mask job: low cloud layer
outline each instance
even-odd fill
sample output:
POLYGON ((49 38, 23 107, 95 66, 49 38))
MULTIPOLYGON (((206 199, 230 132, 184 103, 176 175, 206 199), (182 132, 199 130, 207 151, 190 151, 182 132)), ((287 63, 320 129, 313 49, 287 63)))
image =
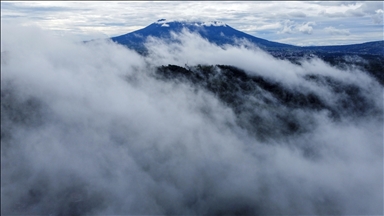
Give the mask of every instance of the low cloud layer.
POLYGON ((383 121, 382 86, 365 72, 352 67, 345 71, 332 67, 318 59, 303 60, 298 64, 276 59, 256 48, 236 47, 218 47, 188 32, 175 36, 179 43, 168 44, 153 38, 148 41, 149 55, 145 57, 109 41, 96 41, 84 44, 65 39, 33 27, 3 26, 1 45, 1 112, 1 213, 5 215, 18 214, 110 215, 157 214, 327 214, 364 215, 383 214, 383 121), (249 100, 249 113, 257 113, 260 119, 250 123, 245 116, 240 116, 214 94, 191 83, 155 78, 156 67, 170 64, 182 66, 203 64, 214 65, 232 65, 242 69, 250 76, 257 76, 282 86, 290 91, 317 95, 329 108, 340 108, 347 95, 341 91, 334 90, 327 80, 352 89, 370 106, 363 112, 350 112, 347 105, 344 110, 336 110, 341 118, 334 119, 327 110, 310 110, 298 107, 290 108, 261 89, 255 94, 244 100, 246 106, 249 100), (252 133, 252 127, 240 124, 245 121, 253 125, 269 123, 272 130, 279 131, 278 114, 290 115, 306 131, 292 135, 281 134, 263 139, 252 133), (274 106, 267 107, 262 98, 269 98, 274 106), (325 77, 315 81, 307 77, 325 77))

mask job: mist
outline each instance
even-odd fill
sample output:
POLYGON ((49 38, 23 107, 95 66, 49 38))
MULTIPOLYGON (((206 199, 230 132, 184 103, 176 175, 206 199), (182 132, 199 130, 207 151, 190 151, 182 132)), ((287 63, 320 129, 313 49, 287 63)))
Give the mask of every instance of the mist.
POLYGON ((100 40, 82 43, 44 31, 36 27, 2 26, 1 38, 1 214, 8 215, 32 214, 75 215, 176 215, 196 214, 225 215, 315 214, 320 215, 383 215, 383 86, 368 73, 353 67, 343 70, 331 66, 317 58, 302 59, 299 64, 275 58, 244 41, 237 46, 217 46, 190 32, 175 33, 173 42, 150 38, 146 44, 150 54, 144 56, 108 40, 100 40), (288 106, 261 88, 258 93, 242 99, 244 105, 240 114, 213 93, 193 83, 170 79, 159 79, 156 75, 157 67, 170 64, 185 67, 199 65, 230 65, 243 69, 249 77, 260 77, 295 92, 318 97, 329 108, 319 110, 288 106), (297 133, 288 134, 281 130, 280 114, 293 119, 303 130, 297 133), (333 90, 339 86, 352 86, 358 93, 358 101, 350 100, 345 92, 333 90), (310 76, 330 79, 336 84, 332 86, 324 79, 310 80, 310 76), (258 121, 250 121, 250 116, 258 116, 258 121), (273 106, 265 105, 266 98, 272 102, 273 106), (362 104, 358 110, 352 102, 362 104), (261 129, 269 134, 254 132, 261 129))

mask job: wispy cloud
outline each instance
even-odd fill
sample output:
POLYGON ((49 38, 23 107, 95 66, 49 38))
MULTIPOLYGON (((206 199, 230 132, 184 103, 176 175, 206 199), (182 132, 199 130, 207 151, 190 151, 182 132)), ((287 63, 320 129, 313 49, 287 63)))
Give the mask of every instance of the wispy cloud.
POLYGON ((312 34, 313 32, 313 26, 317 25, 316 24, 315 22, 308 22, 299 24, 294 22, 295 21, 287 20, 286 20, 283 25, 283 28, 279 31, 277 32, 280 34, 291 34, 295 33, 300 32, 304 34, 312 34))
POLYGON ((383 24, 383 19, 384 13, 383 9, 379 9, 375 11, 377 13, 373 15, 372 14, 372 18, 375 24, 383 24))
POLYGON ((328 33, 332 35, 345 35, 347 36, 351 34, 349 30, 347 29, 338 29, 334 27, 330 26, 323 29, 328 33))
POLYGON ((313 27, 312 26, 317 24, 314 22, 307 22, 307 23, 300 25, 297 27, 298 31, 303 33, 306 34, 312 34, 313 30, 313 27))

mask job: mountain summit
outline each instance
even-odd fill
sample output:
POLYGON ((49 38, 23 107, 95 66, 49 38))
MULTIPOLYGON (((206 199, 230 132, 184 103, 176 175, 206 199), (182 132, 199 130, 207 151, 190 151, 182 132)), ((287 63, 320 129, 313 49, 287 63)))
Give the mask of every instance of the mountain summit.
POLYGON ((186 27, 191 26, 203 27, 217 26, 221 26, 226 27, 228 26, 224 23, 220 21, 201 22, 197 21, 179 20, 171 20, 161 19, 154 23, 155 24, 161 24, 161 27, 169 27, 169 24, 174 25, 175 23, 179 23, 186 27))
POLYGON ((149 36, 169 40, 171 39, 171 32, 178 33, 182 32, 183 29, 196 33, 210 42, 220 46, 225 44, 238 45, 238 39, 244 39, 252 43, 275 56, 283 56, 300 54, 299 55, 314 53, 328 53, 353 54, 384 55, 384 41, 379 41, 350 45, 328 46, 320 46, 302 47, 270 41, 247 34, 243 32, 239 31, 224 23, 219 21, 213 21, 205 22, 182 20, 171 20, 161 19, 142 29, 119 36, 110 38, 111 40, 135 50, 143 54, 147 52, 146 48, 144 44, 146 40, 149 36))

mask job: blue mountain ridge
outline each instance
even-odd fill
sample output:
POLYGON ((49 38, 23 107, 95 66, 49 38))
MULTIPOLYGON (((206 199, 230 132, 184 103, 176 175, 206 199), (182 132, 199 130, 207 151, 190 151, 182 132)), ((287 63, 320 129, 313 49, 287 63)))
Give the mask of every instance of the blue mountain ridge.
POLYGON ((210 42, 220 46, 225 44, 236 45, 238 44, 237 39, 245 39, 261 48, 262 49, 276 55, 283 55, 287 53, 305 54, 316 53, 334 53, 355 54, 384 55, 384 40, 380 41, 376 41, 359 44, 330 46, 309 46, 303 47, 280 43, 271 41, 253 36, 237 30, 224 23, 216 21, 210 22, 184 21, 168 21, 164 19, 160 19, 146 27, 120 36, 112 37, 111 40, 117 43, 124 45, 141 53, 147 53, 144 44, 148 36, 156 37, 167 40, 171 40, 171 32, 180 33, 184 28, 192 32, 197 33, 210 42))

